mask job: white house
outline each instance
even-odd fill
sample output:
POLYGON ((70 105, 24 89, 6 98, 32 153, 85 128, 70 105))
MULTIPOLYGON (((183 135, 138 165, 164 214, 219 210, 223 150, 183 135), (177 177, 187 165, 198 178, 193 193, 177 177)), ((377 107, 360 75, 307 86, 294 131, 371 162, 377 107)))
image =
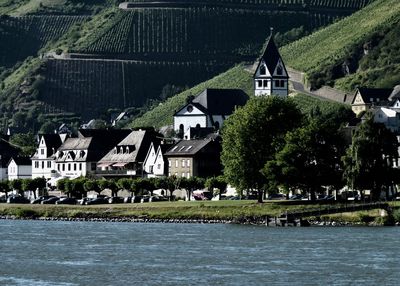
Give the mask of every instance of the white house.
POLYGON ((15 157, 10 159, 8 166, 8 178, 9 180, 22 179, 26 179, 31 178, 32 174, 32 169, 31 162, 30 158, 26 157, 15 157))
POLYGON ((58 149, 66 138, 65 136, 57 134, 47 134, 43 135, 39 135, 39 142, 37 150, 33 157, 31 158, 32 162, 32 178, 43 177, 46 179, 51 179, 54 174, 54 170, 56 170, 55 159, 55 155, 58 149))
POLYGON ((14 147, 8 142, 9 138, 9 136, 0 134, 0 181, 3 180, 7 180, 8 178, 8 164, 12 156, 13 157, 17 157, 19 150, 15 147, 14 147))
POLYGON ((154 145, 153 143, 152 143, 147 154, 146 158, 144 162, 144 170, 148 177, 160 177, 167 176, 168 174, 168 161, 164 155, 167 151, 172 145, 173 144, 160 144, 155 150, 154 145))
POLYGON ((174 131, 178 133, 182 138, 189 128, 213 128, 217 130, 221 127, 223 123, 234 111, 236 107, 245 105, 248 99, 248 95, 243 91, 239 89, 206 89, 174 114, 174 131))
POLYGON ((259 60, 256 70, 253 76, 254 82, 254 86, 255 96, 264 96, 275 95, 285 97, 288 95, 288 81, 289 77, 283 61, 277 48, 274 42, 272 31, 268 41, 265 50, 263 54, 259 60))

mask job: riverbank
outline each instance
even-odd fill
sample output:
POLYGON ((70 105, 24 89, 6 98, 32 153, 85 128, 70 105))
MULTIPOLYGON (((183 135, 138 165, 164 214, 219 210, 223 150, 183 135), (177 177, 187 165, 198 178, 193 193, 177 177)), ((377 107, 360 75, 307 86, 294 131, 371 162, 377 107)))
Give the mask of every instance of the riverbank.
MULTIPOLYGON (((50 205, 21 205, 0 204, 0 219, 22 219, 45 220, 115 222, 195 223, 235 223, 240 224, 271 225, 267 221, 280 216, 286 212, 290 212, 331 208, 331 204, 323 204, 297 203, 282 201, 259 204, 254 201, 218 201, 214 202, 208 201, 203 202, 195 201, 193 202, 164 202, 140 204, 125 204, 84 206, 50 205)), ((394 225, 400 223, 400 203, 395 202, 390 204, 394 211, 392 216, 382 216, 381 209, 316 216, 304 218, 304 224, 327 226, 366 225, 394 225)))

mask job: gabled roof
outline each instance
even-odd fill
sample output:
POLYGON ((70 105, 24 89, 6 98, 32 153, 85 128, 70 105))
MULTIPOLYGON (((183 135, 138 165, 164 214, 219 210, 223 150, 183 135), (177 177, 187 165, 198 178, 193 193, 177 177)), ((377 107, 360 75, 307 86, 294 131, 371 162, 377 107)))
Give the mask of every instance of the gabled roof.
POLYGON ((31 166, 32 162, 31 164, 31 159, 28 157, 15 157, 11 158, 9 162, 11 162, 13 159, 15 163, 19 166, 31 166))
POLYGON ((400 99, 400 85, 398 85, 394 87, 391 94, 390 93, 389 100, 391 101, 395 101, 396 99, 400 99))
POLYGON ((84 150, 88 149, 92 141, 92 138, 90 137, 86 137, 82 138, 69 138, 60 146, 59 151, 70 150, 84 150))
POLYGON ((42 134, 44 135, 39 135, 40 140, 42 138, 43 138, 45 142, 47 148, 53 148, 57 149, 61 146, 62 142, 59 134, 42 134))
MULTIPOLYGON (((274 42, 272 32, 269 38, 265 49, 263 54, 259 59, 258 64, 254 77, 256 76, 256 73, 262 61, 264 61, 268 70, 272 76, 274 72, 279 60, 281 57, 279 51, 274 42)), ((284 66, 283 60, 282 62, 283 66, 284 66)))
POLYGON ((165 154, 167 156, 192 156, 196 154, 207 145, 215 140, 207 138, 209 139, 189 140, 182 140, 180 141, 168 150, 165 154))
POLYGON ((245 105, 249 97, 243 90, 239 89, 216 89, 208 88, 198 95, 192 102, 196 107, 201 106, 205 112, 211 115, 229 115, 233 113, 236 106, 241 106, 245 105))
MULTIPOLYGON (((373 102, 377 102, 377 98, 380 101, 387 101, 393 90, 394 89, 389 89, 371 88, 367 88, 361 87, 357 89, 356 94, 359 93, 365 103, 370 103, 372 97, 373 101, 373 102)), ((353 105, 356 98, 356 96, 355 96, 352 102, 353 105)))

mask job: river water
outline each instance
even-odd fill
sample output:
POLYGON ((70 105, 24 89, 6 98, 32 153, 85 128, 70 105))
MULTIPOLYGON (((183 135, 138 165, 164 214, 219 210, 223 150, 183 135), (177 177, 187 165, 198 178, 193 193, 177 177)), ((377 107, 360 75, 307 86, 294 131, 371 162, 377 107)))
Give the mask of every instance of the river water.
POLYGON ((350 227, 270 228, 258 226, 193 224, 164 224, 72 222, 21 221, 1 220, 0 225, 0 285, 198 285, 400 285, 400 227, 350 227))

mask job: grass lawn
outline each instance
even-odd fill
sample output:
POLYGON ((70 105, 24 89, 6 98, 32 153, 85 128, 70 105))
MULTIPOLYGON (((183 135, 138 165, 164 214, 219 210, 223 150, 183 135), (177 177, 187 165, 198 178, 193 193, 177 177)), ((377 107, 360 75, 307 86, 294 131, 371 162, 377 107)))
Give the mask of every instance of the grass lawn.
MULTIPOLYGON (((255 201, 242 200, 244 201, 222 201, 162 202, 138 204, 124 204, 80 206, 58 205, 37 205, 11 204, 0 204, 0 216, 13 215, 17 217, 44 217, 67 218, 122 218, 126 217, 133 218, 162 219, 201 219, 216 220, 249 219, 254 220, 261 219, 266 216, 278 216, 286 211, 296 211, 308 209, 325 208, 331 205, 308 204, 306 203, 293 204, 289 201, 282 201, 266 202, 260 205, 255 201)), ((399 207, 399 202, 393 206, 399 207)), ((354 213, 357 218, 361 216, 354 213)))

